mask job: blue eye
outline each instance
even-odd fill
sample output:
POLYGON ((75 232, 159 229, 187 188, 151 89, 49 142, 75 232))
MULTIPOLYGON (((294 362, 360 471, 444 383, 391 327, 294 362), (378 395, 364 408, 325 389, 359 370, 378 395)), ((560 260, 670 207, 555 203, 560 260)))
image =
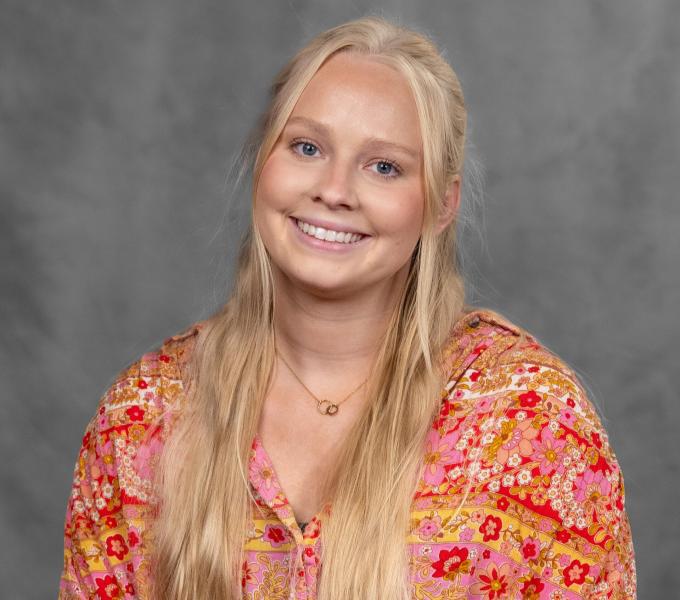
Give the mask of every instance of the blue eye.
POLYGON ((389 175, 394 169, 394 165, 388 162, 384 161, 381 161, 375 164, 379 167, 378 168, 379 174, 384 175, 389 175))
POLYGON ((378 168, 377 174, 387 179, 394 178, 398 176, 401 172, 401 171, 397 164, 392 161, 386 160, 381 160, 376 163, 374 163, 378 168))
POLYGON ((304 141, 296 141, 291 144, 291 148, 296 148, 301 145, 302 149, 302 154, 305 156, 313 156, 318 149, 315 145, 310 142, 304 141))

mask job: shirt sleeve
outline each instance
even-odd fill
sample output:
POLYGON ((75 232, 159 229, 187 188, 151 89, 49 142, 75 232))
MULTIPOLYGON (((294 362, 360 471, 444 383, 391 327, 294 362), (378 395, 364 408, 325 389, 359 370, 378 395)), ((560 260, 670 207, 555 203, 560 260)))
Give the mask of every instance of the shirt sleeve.
POLYGON ((118 599, 143 598, 148 585, 147 544, 147 523, 151 508, 151 464, 158 448, 158 429, 154 425, 155 408, 158 398, 157 378, 144 376, 144 366, 138 361, 121 374, 101 398, 96 413, 87 426, 77 457, 65 516, 63 568, 59 586, 59 599, 118 599))
POLYGON ((485 456, 503 467, 494 489, 500 493, 497 507, 503 511, 513 512, 519 525, 504 531, 509 556, 514 551, 529 569, 519 578, 517 592, 528 598, 538 599, 558 597, 567 598, 634 600, 636 596, 636 578, 634 552, 629 521, 625 509, 625 496, 622 472, 605 430, 582 385, 572 370, 557 358, 544 351, 543 359, 540 354, 501 365, 506 377, 503 392, 496 398, 503 411, 491 422, 485 456))

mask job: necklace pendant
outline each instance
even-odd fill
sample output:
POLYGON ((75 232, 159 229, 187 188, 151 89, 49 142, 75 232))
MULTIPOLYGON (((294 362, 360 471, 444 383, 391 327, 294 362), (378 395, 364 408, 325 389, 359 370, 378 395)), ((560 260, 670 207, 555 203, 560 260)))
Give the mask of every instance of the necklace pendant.
POLYGON ((317 405, 318 410, 321 414, 330 415, 335 415, 338 411, 338 404, 333 403, 326 399, 318 400, 317 405))

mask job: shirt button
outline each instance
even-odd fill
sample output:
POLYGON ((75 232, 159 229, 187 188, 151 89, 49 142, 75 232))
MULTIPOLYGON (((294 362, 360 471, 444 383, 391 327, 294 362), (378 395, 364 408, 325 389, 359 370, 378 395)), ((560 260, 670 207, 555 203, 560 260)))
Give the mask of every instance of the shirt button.
POLYGON ((479 316, 474 316, 470 321, 468 324, 470 328, 476 328, 478 327, 480 323, 480 319, 479 316))

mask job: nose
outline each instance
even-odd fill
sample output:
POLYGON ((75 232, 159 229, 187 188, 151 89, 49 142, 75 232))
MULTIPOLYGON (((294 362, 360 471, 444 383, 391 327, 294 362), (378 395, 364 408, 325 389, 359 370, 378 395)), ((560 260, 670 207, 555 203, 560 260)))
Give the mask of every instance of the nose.
POLYGON ((350 161, 334 158, 328 160, 327 165, 320 172, 319 179, 313 192, 314 201, 325 203, 330 209, 347 208, 356 208, 357 202, 353 170, 350 161))

